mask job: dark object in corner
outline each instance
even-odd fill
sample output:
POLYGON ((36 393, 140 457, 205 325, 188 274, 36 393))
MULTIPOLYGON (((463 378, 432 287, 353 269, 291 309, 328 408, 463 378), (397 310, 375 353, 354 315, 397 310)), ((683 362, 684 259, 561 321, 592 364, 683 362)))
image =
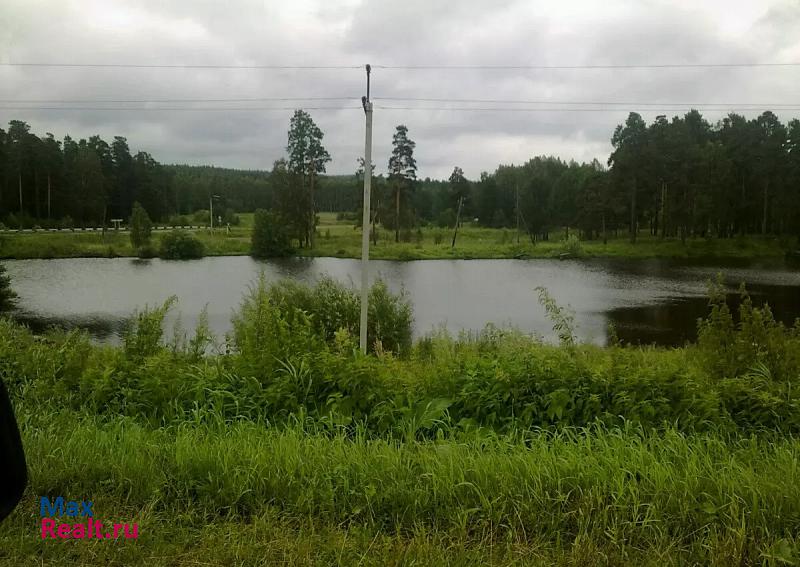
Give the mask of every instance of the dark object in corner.
POLYGON ((24 453, 17 424, 5 386, 0 378, 0 521, 6 518, 16 506, 22 496, 25 487, 27 483, 27 471, 24 453))

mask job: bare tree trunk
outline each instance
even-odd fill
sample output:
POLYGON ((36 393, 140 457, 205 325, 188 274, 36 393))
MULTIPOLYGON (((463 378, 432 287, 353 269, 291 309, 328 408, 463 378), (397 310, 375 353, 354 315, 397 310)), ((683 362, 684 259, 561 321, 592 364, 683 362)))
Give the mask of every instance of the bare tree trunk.
POLYGON ((38 175, 38 171, 34 171, 34 184, 35 206, 35 212, 37 220, 40 218, 40 200, 39 196, 38 175))
POLYGON ((662 181, 661 208, 661 239, 664 239, 666 235, 666 204, 668 193, 668 188, 667 183, 662 181))
POLYGON ((460 197, 458 206, 456 219, 454 233, 452 241, 451 248, 454 248, 458 231, 463 201, 463 197, 460 197))
POLYGON ((395 239, 396 243, 399 243, 400 217, 400 188, 398 184, 395 193, 395 229, 395 239))
POLYGON ((631 207, 630 230, 630 235, 631 243, 635 244, 637 235, 637 225, 636 202, 636 190, 637 184, 636 179, 634 176, 633 184, 631 192, 631 207))
POLYGON ((603 244, 606 245, 607 243, 607 238, 606 221, 606 217, 605 210, 603 210, 602 215, 602 224, 603 244))
POLYGON ((372 234, 373 244, 377 246, 378 238, 378 234, 376 230, 376 223, 378 212, 380 209, 380 200, 378 200, 376 204, 375 210, 372 216, 372 234))
POLYGON ((310 176, 309 192, 310 192, 310 238, 310 248, 313 249, 314 247, 315 241, 316 225, 315 227, 316 219, 316 215, 314 197, 314 186, 315 176, 313 170, 310 176))

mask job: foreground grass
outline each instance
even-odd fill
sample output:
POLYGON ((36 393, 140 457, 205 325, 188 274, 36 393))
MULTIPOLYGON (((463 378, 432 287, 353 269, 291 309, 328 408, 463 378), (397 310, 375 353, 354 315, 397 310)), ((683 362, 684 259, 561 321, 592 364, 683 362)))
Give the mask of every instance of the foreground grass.
MULTIPOLYGON (((371 257, 377 259, 400 260, 450 259, 551 258, 566 253, 584 257, 671 258, 727 259, 732 258, 755 259, 782 258, 797 247, 796 240, 771 237, 756 237, 725 239, 688 239, 685 243, 676 238, 663 240, 642 234, 636 244, 631 244, 626 235, 609 240, 606 245, 600 240, 581 242, 577 248, 565 245, 562 233, 553 232, 550 240, 533 244, 522 234, 518 240, 515 231, 507 229, 492 229, 466 225, 459 232, 456 246, 451 248, 452 230, 425 227, 412 233, 410 242, 395 243, 393 233, 381 229, 377 244, 371 245, 371 257)), ((136 252, 131 245, 127 233, 78 232, 72 233, 7 233, 0 236, 0 258, 46 258, 135 256, 136 252)), ((361 258, 361 231, 345 221, 336 221, 334 214, 322 214, 314 250, 300 249, 295 252, 301 256, 361 258)), ((243 215, 240 226, 219 230, 212 234, 205 229, 193 232, 204 243, 207 255, 246 255, 250 253, 250 235, 252 228, 252 215, 243 215)), ((164 232, 153 232, 153 245, 157 248, 164 232)))
POLYGON ((478 335, 453 338, 444 333, 410 344, 410 311, 379 282, 371 291, 369 308, 374 311, 371 354, 362 355, 354 340, 358 316, 356 293, 328 279, 311 288, 285 282, 268 286, 262 278, 233 317, 234 331, 218 354, 210 354, 211 337, 201 321, 192 337, 163 338, 164 307, 139 313, 119 347, 93 345, 81 332, 35 334, 0 317, 0 373, 16 405, 32 477, 25 500, 0 530, 0 564, 227 565, 301 564, 761 565, 791 565, 800 563, 800 389, 800 322, 789 329, 743 295, 735 319, 719 290, 711 289, 710 314, 699 323, 698 344, 672 348, 576 345, 567 313, 550 301, 543 301, 560 334, 560 347, 532 337, 489 327, 478 335), (139 523, 140 540, 44 542, 39 537, 37 496, 94 500, 98 521, 139 523))
POLYGON ((595 565, 757 564, 795 560, 800 519, 800 444, 795 439, 686 435, 671 431, 654 436, 635 429, 565 431, 555 434, 529 432, 503 436, 487 433, 446 437, 430 442, 402 442, 319 431, 311 421, 279 429, 256 423, 207 421, 153 429, 124 418, 101 419, 78 414, 21 407, 23 434, 31 470, 28 496, 0 534, 0 559, 10 564, 63 560, 120 564, 325 564, 537 564, 595 565), (141 534, 138 541, 102 542, 42 542, 38 537, 37 496, 41 495, 94 499, 98 520, 139 522, 141 534))

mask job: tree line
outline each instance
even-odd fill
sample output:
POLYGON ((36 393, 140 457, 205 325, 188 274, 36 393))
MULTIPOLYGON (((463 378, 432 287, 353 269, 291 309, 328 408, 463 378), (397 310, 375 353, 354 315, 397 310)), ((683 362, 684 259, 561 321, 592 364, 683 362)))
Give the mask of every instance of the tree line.
MULTIPOLYGON (((530 240, 547 239, 551 230, 565 228, 579 231, 584 239, 605 238, 611 233, 627 233, 633 241, 642 231, 662 237, 731 236, 738 234, 800 234, 800 121, 794 119, 784 124, 769 110, 752 119, 733 113, 713 125, 694 109, 682 116, 659 116, 649 125, 635 112, 611 134, 612 150, 607 162, 578 163, 545 156, 535 157, 520 165, 502 165, 469 181, 458 166, 447 179, 418 179, 414 142, 406 125, 396 126, 389 163, 373 165, 372 223, 393 231, 396 240, 406 231, 421 224, 452 226, 460 219, 476 219, 482 226, 516 228, 528 233, 530 240)), ((205 214, 213 197, 215 212, 272 210, 298 245, 313 246, 319 211, 341 212, 360 224, 364 165, 361 159, 353 175, 325 175, 331 156, 323 144, 324 134, 308 113, 299 109, 290 117, 286 157, 274 163, 271 172, 234 170, 207 166, 162 165, 146 152, 131 153, 126 139, 117 135, 110 144, 98 136, 76 141, 67 135, 62 142, 50 135, 36 136, 24 121, 11 120, 7 131, 0 129, 0 222, 11 227, 49 223, 108 223, 110 218, 129 218, 134 202, 139 202, 154 220, 165 221, 176 215, 205 214)))

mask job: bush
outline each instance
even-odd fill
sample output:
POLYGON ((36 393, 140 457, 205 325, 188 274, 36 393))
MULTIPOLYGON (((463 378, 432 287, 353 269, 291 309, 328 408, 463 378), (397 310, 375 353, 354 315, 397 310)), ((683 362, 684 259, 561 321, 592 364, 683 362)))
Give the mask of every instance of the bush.
POLYGON ((437 226, 441 228, 451 228, 455 226, 456 220, 456 213, 451 207, 440 212, 437 218, 437 226))
POLYGON ((158 256, 158 251, 149 242, 136 250, 138 258, 147 259, 154 258, 158 256))
POLYGON ((208 225, 210 217, 209 210, 199 210, 190 215, 193 220, 194 224, 204 225, 208 225))
POLYGON ((0 312, 11 309, 14 305, 17 295, 11 288, 10 278, 6 273, 5 265, 0 264, 0 312))
POLYGON ((130 227, 130 239, 134 248, 138 249, 148 244, 150 240, 152 227, 152 223, 146 210, 138 202, 134 202, 132 212, 129 223, 130 227))
POLYGON ((159 256, 165 259, 191 259, 202 258, 205 252, 205 248, 202 242, 193 235, 185 231, 179 230, 174 230, 162 237, 160 245, 159 256))
POLYGON ((584 253, 583 247, 579 239, 575 234, 571 234, 569 237, 561 241, 561 249, 562 253, 566 253, 571 255, 575 257, 581 257, 584 253))
POLYGON ((187 215, 173 215, 169 217, 167 224, 173 227, 185 226, 189 226, 193 224, 191 217, 187 215))
POLYGON ((229 224, 232 226, 238 226, 240 223, 240 217, 236 214, 234 210, 229 208, 226 208, 222 216, 223 218, 223 224, 229 224))
MULTIPOLYGON (((275 284, 266 292, 271 302, 278 306, 290 320, 294 309, 310 316, 313 325, 327 342, 333 342, 337 330, 346 329, 351 336, 358 337, 360 328, 360 297, 357 291, 344 285, 329 277, 324 275, 314 287, 287 280, 275 284)), ((412 311, 406 293, 392 294, 384 282, 379 280, 370 288, 368 303, 368 324, 369 350, 374 350, 376 343, 380 342, 382 349, 404 355, 411 348, 412 324, 413 320, 412 311)))
POLYGON ((278 214, 261 209, 257 209, 254 216, 254 226, 251 239, 251 255, 258 258, 285 257, 292 253, 289 233, 285 224, 278 214))

